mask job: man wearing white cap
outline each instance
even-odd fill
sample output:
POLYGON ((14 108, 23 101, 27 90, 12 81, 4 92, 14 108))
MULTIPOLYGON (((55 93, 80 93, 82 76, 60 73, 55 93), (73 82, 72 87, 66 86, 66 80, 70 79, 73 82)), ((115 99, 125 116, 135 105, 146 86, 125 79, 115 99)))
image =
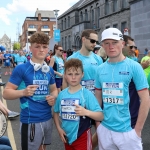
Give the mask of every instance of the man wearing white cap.
POLYGON ((101 105, 103 104, 104 119, 98 127, 97 129, 99 148, 101 150, 142 150, 141 135, 142 130, 149 111, 149 99, 148 86, 147 81, 142 68, 140 64, 124 56, 122 52, 122 48, 124 47, 124 42, 122 33, 118 29, 114 28, 110 28, 102 31, 102 40, 101 38, 102 45, 105 50, 108 57, 109 57, 108 61, 99 66, 97 70, 95 85, 96 89, 95 90, 95 94, 101 105), (135 91, 134 88, 139 95, 133 99, 129 96, 135 91))

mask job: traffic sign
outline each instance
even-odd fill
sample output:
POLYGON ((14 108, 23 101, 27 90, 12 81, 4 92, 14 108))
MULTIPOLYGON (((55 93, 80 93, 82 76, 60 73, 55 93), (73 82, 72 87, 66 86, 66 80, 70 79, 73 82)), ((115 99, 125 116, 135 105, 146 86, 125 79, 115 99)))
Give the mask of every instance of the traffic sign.
POLYGON ((60 41, 60 30, 54 30, 54 40, 58 42, 60 41))

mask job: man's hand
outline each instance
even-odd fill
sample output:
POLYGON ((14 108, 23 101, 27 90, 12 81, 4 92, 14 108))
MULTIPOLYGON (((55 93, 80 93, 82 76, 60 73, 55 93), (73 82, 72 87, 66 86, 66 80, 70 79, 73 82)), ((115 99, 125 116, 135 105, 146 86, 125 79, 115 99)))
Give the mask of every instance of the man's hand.
POLYGON ((55 97, 51 95, 47 95, 46 98, 47 101, 50 106, 53 106, 55 103, 55 97))
POLYGON ((30 97, 28 96, 33 96, 35 91, 39 86, 37 85, 30 85, 28 86, 27 87, 27 88, 23 90, 23 96, 30 97))

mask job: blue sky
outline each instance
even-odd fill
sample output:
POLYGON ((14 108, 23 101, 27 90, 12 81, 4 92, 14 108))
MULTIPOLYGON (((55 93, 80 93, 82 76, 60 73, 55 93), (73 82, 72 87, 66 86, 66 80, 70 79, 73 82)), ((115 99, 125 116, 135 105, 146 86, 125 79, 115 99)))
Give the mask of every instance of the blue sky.
POLYGON ((80 0, 77 0, 38 0, 1 0, 0 5, 0 37, 1 39, 4 34, 7 34, 8 37, 11 38, 12 41, 16 41, 17 39, 18 30, 21 34, 21 31, 22 25, 26 17, 33 16, 34 16, 35 12, 37 8, 40 10, 52 10, 56 9, 60 10, 59 15, 61 14, 69 8, 74 4, 80 0))

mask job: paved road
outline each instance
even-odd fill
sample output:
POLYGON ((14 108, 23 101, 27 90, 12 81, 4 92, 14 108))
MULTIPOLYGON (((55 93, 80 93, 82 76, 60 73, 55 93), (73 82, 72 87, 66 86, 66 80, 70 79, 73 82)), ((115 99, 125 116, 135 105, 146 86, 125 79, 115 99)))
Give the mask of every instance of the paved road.
MULTIPOLYGON (((13 147, 13 150, 21 150, 20 141, 19 126, 20 122, 19 121, 19 117, 17 118, 12 120, 8 120, 8 127, 6 135, 8 135, 10 140, 13 147)), ((149 115, 146 121, 142 135, 143 143, 143 149, 146 150, 150 150, 150 112, 149 115)), ((48 145, 46 150, 64 150, 64 148, 63 144, 60 139, 56 130, 55 125, 53 125, 52 142, 52 143, 49 147, 48 145)), ((15 111, 20 112, 19 100, 17 99, 18 100, 8 101, 9 100, 5 101, 4 99, 4 103, 6 103, 7 107, 11 110, 15 111)), ((9 78, 9 75, 7 76, 2 75, 2 80, 3 82, 7 82, 9 78)), ((1 87, 0 97, 2 97, 2 95, 3 87, 1 87)), ((4 71, 4 67, 2 70, 4 71)), ((97 148, 96 150, 98 150, 97 148)))

